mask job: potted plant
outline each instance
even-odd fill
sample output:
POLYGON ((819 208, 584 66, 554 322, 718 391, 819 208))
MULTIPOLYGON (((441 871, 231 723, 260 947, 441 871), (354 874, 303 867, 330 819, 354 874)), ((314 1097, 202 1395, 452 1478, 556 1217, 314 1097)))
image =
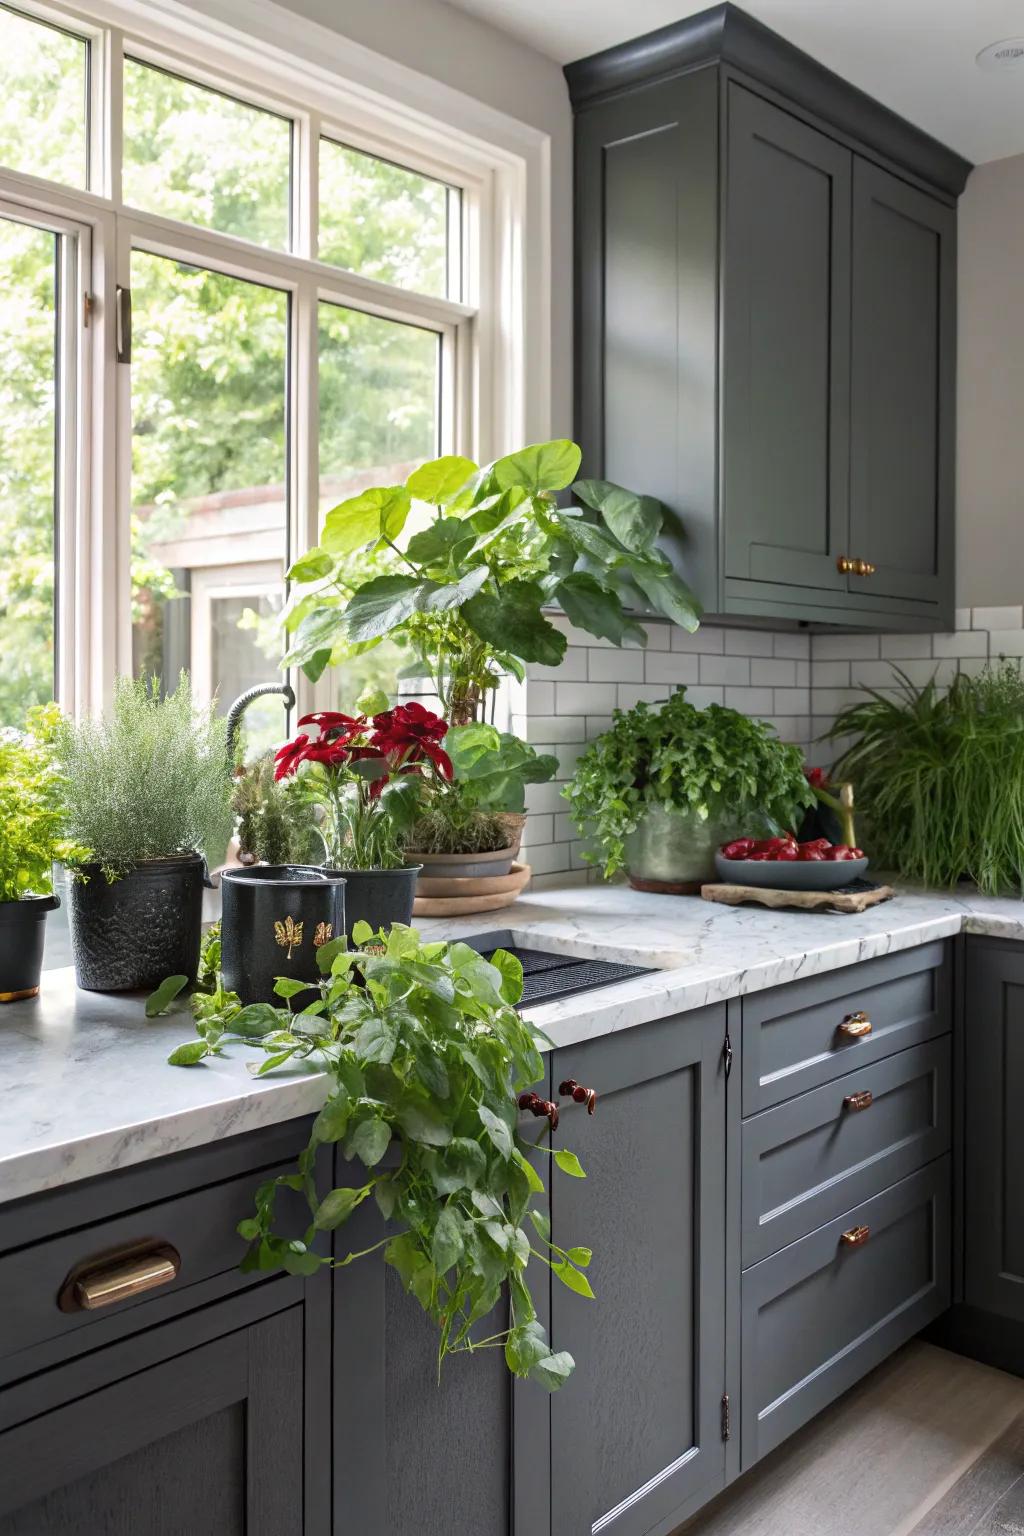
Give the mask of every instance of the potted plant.
POLYGON ((419 865, 407 863, 402 840, 412 823, 427 779, 451 779, 452 764, 441 744, 449 729, 444 719, 414 702, 368 716, 351 716, 335 711, 319 711, 301 718, 298 726, 315 727, 314 735, 305 729, 276 752, 276 779, 298 774, 303 797, 323 815, 318 827, 324 846, 326 868, 345 877, 346 928, 365 921, 375 929, 410 920, 419 865))
POLYGON ((63 779, 67 832, 81 849, 68 890, 73 951, 79 987, 89 990, 116 991, 152 986, 171 973, 195 977, 199 953, 205 861, 221 862, 231 832, 230 779, 227 766, 225 722, 210 708, 195 706, 188 676, 182 672, 177 688, 162 698, 157 682, 119 678, 110 712, 101 718, 62 719, 56 730, 54 748, 63 779))
POLYGON ((642 702, 630 711, 615 711, 612 727, 588 745, 565 792, 577 830, 597 847, 584 850, 584 857, 601 867, 606 878, 623 868, 634 888, 672 893, 691 892, 715 876, 714 851, 722 842, 754 830, 792 828, 815 798, 805 776, 800 749, 778 742, 772 726, 715 704, 702 711, 686 701, 684 687, 655 709, 642 702))
MULTIPOLYGON (((175 1049, 168 1060, 189 1067, 220 1054, 234 1040, 265 1051, 257 1076, 299 1061, 313 1060, 328 1074, 329 1091, 294 1173, 279 1174, 257 1188, 254 1213, 237 1227, 250 1246, 242 1269, 307 1275, 376 1255, 391 1266, 439 1331, 439 1359, 488 1348, 502 1349, 509 1370, 554 1391, 566 1382, 575 1364, 569 1353, 551 1350, 531 1295, 528 1270, 539 1263, 579 1297, 591 1299, 589 1248, 552 1245, 541 1168, 547 1155, 569 1178, 586 1176, 573 1152, 550 1144, 558 1126, 559 1106, 530 1090, 546 1073, 540 1048, 548 1043, 514 1007, 522 995, 522 965, 501 949, 488 959, 465 944, 421 943, 417 931, 395 924, 387 935, 358 923, 352 938, 382 953, 350 951, 341 940, 319 950, 323 981, 300 1015, 283 1008, 244 1008, 218 983, 192 997, 197 1035, 175 1049), (340 1228, 371 1198, 389 1225, 383 1240, 353 1252, 337 1239, 334 1258, 317 1239, 340 1228), (327 1192, 316 1186, 316 1151, 336 1143, 353 1173, 327 1192), (280 1188, 301 1192, 310 1214, 300 1234, 284 1235, 274 1204, 280 1188), (526 1114, 544 1121, 536 1140, 525 1135, 526 1114)), ((305 1001, 310 990, 287 978, 276 989, 283 1001, 305 1001)), ((567 1079, 559 1095, 582 1094, 592 1113, 596 1095, 567 1079)), ((159 1012, 175 994, 171 987, 150 1001, 159 1012)))
POLYGON ((53 756, 52 743, 59 716, 57 705, 29 709, 24 733, 11 729, 0 731, 0 823, 4 830, 0 845, 0 1003, 35 996, 39 991, 47 914, 61 904, 53 889, 52 867, 54 860, 73 859, 80 850, 64 838, 60 775, 53 756))
POLYGON ((557 758, 540 754, 513 735, 481 722, 451 727, 442 743, 452 765, 452 779, 440 779, 426 799, 406 838, 407 855, 424 866, 417 888, 415 912, 436 915, 491 910, 510 903, 529 880, 529 866, 515 865, 524 823, 526 784, 547 781, 557 769, 557 758))

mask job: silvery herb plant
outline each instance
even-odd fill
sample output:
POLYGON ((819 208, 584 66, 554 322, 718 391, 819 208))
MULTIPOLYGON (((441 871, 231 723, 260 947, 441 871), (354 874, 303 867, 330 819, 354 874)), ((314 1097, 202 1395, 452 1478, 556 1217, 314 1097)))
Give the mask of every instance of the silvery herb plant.
MULTIPOLYGON (((375 952, 347 949, 344 940, 332 940, 318 951, 323 980, 313 988, 286 977, 275 986, 285 1005, 255 1004, 244 1007, 220 986, 215 939, 204 958, 208 989, 192 995, 197 1036, 171 1053, 172 1065, 193 1065, 235 1040, 257 1045, 267 1054, 253 1069, 261 1076, 290 1062, 312 1060, 331 1076, 331 1089, 295 1172, 265 1182, 255 1193, 255 1213, 237 1229, 250 1245, 241 1267, 308 1275, 380 1252, 439 1330, 438 1367, 449 1354, 501 1347, 510 1371, 555 1391, 575 1366, 571 1354, 551 1351, 526 1278, 531 1261, 547 1265, 562 1284, 586 1299, 594 1296, 586 1274, 592 1250, 553 1245, 547 1215, 533 1203, 546 1192, 537 1164, 548 1154, 563 1175, 586 1177, 577 1157, 569 1150, 524 1137, 518 1126, 519 1101, 557 1126, 558 1107, 526 1091, 543 1077, 542 1035, 514 1009, 523 992, 519 959, 500 949, 489 960, 463 943, 422 942, 416 930, 395 924, 387 935, 373 933, 365 923, 356 925, 352 938, 375 952), (371 1198, 389 1224, 389 1234, 368 1248, 327 1257, 313 1249, 318 1233, 340 1230, 359 1206, 371 1198), (320 1196, 313 1178, 317 1149, 333 1142, 361 1172, 352 1181, 320 1196), (282 1186, 306 1197, 310 1220, 301 1236, 289 1237, 277 1230, 275 1199, 282 1186), (481 1339, 475 1327, 507 1298, 507 1325, 481 1339)), ((183 978, 174 978, 151 999, 153 1013, 166 1009, 183 978)))
POLYGON ((526 662, 557 666, 566 650, 566 637, 546 618, 543 609, 556 604, 576 626, 618 645, 646 645, 646 632, 626 611, 652 609, 689 630, 697 629, 701 607, 657 545, 666 512, 659 501, 604 481, 576 478, 582 457, 578 446, 566 439, 528 446, 483 467, 455 454, 420 465, 402 485, 369 488, 333 508, 326 515, 320 546, 303 555, 288 571, 290 581, 302 588, 284 620, 292 641, 284 665, 298 665, 315 682, 335 655, 371 649, 387 637, 404 641, 416 656, 416 673, 430 677, 443 713, 455 727, 479 718, 480 706, 505 672, 522 678, 526 662), (393 570, 352 583, 353 556, 358 550, 392 559, 393 570), (556 497, 569 486, 580 505, 560 506, 556 497))

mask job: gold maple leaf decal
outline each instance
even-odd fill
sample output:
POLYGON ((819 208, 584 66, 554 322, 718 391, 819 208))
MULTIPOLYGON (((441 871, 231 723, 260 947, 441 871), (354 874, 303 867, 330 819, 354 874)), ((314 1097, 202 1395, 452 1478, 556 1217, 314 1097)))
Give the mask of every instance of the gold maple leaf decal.
POLYGON ((303 937, 303 924, 295 922, 290 915, 283 921, 276 921, 274 927, 276 942, 279 946, 287 949, 287 960, 291 959, 293 949, 301 945, 303 937))
POLYGON ((315 948, 319 948, 332 938, 333 930, 333 924, 320 921, 315 930, 313 942, 315 948))

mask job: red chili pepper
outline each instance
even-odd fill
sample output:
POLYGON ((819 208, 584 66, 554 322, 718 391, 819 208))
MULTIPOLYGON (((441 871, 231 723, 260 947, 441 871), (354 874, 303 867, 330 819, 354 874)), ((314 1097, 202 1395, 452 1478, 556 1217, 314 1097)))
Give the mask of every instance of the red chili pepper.
POLYGON ((818 848, 808 847, 801 849, 798 855, 799 861, 806 862, 818 862, 827 860, 825 852, 818 848))

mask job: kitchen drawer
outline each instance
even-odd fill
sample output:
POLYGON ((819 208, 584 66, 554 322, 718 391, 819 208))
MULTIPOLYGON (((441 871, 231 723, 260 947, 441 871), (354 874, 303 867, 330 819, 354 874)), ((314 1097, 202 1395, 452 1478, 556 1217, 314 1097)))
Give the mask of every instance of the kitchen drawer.
POLYGON ((743 1115, 755 1113, 892 1054, 948 1032, 951 1027, 949 957, 948 946, 940 941, 748 996, 742 1004, 743 1115), (845 1030, 845 1023, 858 1028, 855 1014, 863 1014, 871 1028, 858 1036, 845 1030))
POLYGON ((747 1469, 943 1311, 950 1303, 951 1242, 950 1227, 950 1159, 946 1155, 745 1272, 742 1281, 742 1465, 747 1469), (868 1235, 860 1246, 847 1246, 842 1235, 866 1228, 868 1235))
MULTIPOLYGON (((265 1165, 254 1151, 252 1166, 244 1172, 82 1225, 73 1224, 74 1188, 63 1191, 52 1213, 67 1227, 55 1236, 12 1249, 0 1256, 0 1379, 15 1379, 23 1370, 44 1368, 82 1350, 94 1348, 265 1278, 241 1275, 237 1268, 247 1245, 236 1233, 237 1222, 252 1215, 255 1187, 265 1179, 295 1171, 292 1160, 265 1165), (134 1270, 162 1265, 161 1282, 136 1294, 114 1291, 112 1300, 88 1310, 71 1288, 75 1277, 80 1275, 92 1291, 124 1263, 134 1270)), ((208 1176, 218 1167, 218 1148, 208 1149, 204 1164, 208 1176)), ((268 1132, 269 1147, 280 1156, 282 1137, 268 1132)), ((188 1170, 193 1178, 201 1169, 192 1163, 188 1170)), ((116 1186, 119 1175, 104 1181, 116 1186)))
POLYGON ((742 1264, 747 1268, 947 1152, 951 1143, 951 1037, 946 1036, 866 1066, 742 1122, 742 1264))

